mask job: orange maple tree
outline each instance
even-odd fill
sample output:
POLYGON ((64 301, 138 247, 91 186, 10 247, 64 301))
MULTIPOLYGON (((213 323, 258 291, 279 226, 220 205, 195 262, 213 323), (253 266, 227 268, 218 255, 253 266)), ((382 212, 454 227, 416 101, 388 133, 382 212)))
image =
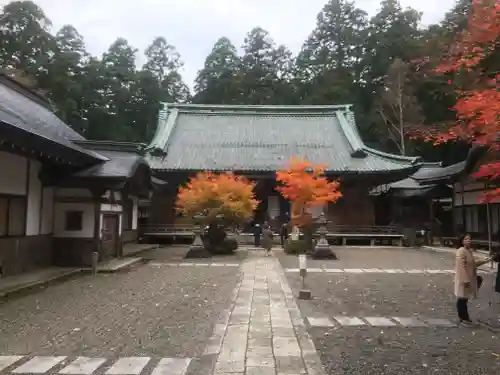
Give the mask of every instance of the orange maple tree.
POLYGON ((253 190, 255 185, 243 176, 236 176, 232 173, 223 173, 219 174, 210 172, 200 172, 194 177, 190 179, 186 185, 179 188, 176 204, 177 211, 186 216, 191 217, 202 214, 206 223, 210 223, 216 219, 218 215, 223 215, 223 220, 227 223, 242 223, 250 220, 259 202, 255 199, 253 190))
POLYGON ((342 195, 339 190, 340 184, 338 181, 332 181, 328 180, 324 173, 326 166, 318 165, 314 165, 306 160, 298 158, 291 158, 288 168, 276 172, 276 180, 283 185, 278 187, 278 190, 284 197, 292 202, 291 211, 292 224, 298 227, 302 227, 309 224, 312 218, 308 211, 308 209, 314 206, 321 206, 330 202, 336 202, 342 195))
MULTIPOLYGON (((500 2, 496 0, 475 0, 469 19, 467 28, 460 37, 456 44, 452 45, 444 61, 433 71, 438 74, 450 74, 452 78, 447 83, 452 84, 456 83, 461 89, 457 91, 458 99, 453 109, 456 113, 457 119, 451 126, 430 128, 426 130, 420 129, 420 135, 427 139, 433 139, 437 143, 446 142, 457 138, 465 140, 477 145, 489 147, 490 151, 495 152, 500 151, 500 74, 496 68, 492 74, 483 68, 489 58, 490 60, 495 52, 497 55, 500 47, 500 2)), ((500 161, 496 160, 481 166, 479 170, 472 177, 494 180, 500 179, 500 161)), ((500 199, 500 187, 486 194, 486 200, 500 199)))

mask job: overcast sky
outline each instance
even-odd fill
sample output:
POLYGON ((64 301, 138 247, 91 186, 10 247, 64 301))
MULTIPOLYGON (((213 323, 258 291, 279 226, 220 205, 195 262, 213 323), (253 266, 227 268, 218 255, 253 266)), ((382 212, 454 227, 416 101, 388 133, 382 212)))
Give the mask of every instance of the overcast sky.
MULTIPOLYGON (((206 56, 217 39, 222 36, 228 36, 238 48, 242 45, 245 34, 256 25, 269 31, 276 43, 287 45, 295 54, 315 25, 317 15, 327 0, 91 0, 34 0, 41 6, 52 23, 54 32, 65 24, 72 24, 84 37, 88 51, 95 55, 101 55, 117 37, 123 37, 142 53, 149 43, 157 36, 164 36, 168 42, 176 47, 185 63, 182 73, 186 82, 192 87, 197 71, 202 67, 206 56)), ((401 0, 402 6, 410 6, 424 13, 423 24, 436 23, 454 4, 456 0, 401 0)), ((379 0, 356 0, 357 6, 365 10, 371 15, 375 13, 379 6, 379 0)), ((11 1, 0 0, 1 7, 11 1)))

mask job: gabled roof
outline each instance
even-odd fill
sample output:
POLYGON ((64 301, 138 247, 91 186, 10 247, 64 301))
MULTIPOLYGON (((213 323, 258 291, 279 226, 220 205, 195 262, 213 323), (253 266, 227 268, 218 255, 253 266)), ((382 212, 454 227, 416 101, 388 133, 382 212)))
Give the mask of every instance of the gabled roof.
POLYGON ((0 121, 2 136, 4 140, 11 138, 20 140, 25 139, 31 149, 38 148, 48 154, 63 155, 72 161, 78 161, 89 163, 106 160, 106 158, 92 151, 82 148, 72 142, 76 140, 83 140, 84 138, 68 126, 53 113, 49 103, 40 96, 36 94, 3 73, 0 73, 0 121))
POLYGON ((432 168, 423 168, 411 177, 422 185, 437 184, 449 184, 453 183, 461 177, 470 174, 487 151, 487 148, 483 147, 472 147, 469 152, 466 159, 458 163, 446 166, 440 166, 432 168))
POLYGON ((112 178, 125 180, 133 176, 135 172, 140 165, 149 166, 143 156, 143 151, 144 145, 132 143, 124 142, 94 141, 76 141, 74 142, 88 150, 94 150, 108 159, 108 160, 80 171, 72 175, 75 177, 100 178, 112 178))
POLYGON ((155 187, 165 185, 166 182, 151 176, 150 167, 144 157, 144 144, 140 144, 124 142, 96 141, 83 140, 74 142, 88 150, 93 150, 104 156, 107 160, 73 173, 57 180, 56 183, 59 186, 83 186, 97 184, 103 187, 117 189, 124 187, 125 185, 134 186, 136 190, 141 189, 140 194, 146 194, 145 187, 155 187))
POLYGON ((302 157, 316 164, 326 164, 328 173, 337 174, 375 174, 396 172, 410 174, 415 172, 420 166, 420 159, 387 154, 365 146, 357 130, 353 113, 348 106, 252 106, 165 104, 164 109, 161 113, 156 133, 149 147, 150 153, 148 160, 153 170, 166 171, 180 170, 187 171, 212 170, 219 171, 231 170, 238 171, 275 171, 286 166, 292 156, 302 157))
POLYGON ((452 189, 446 185, 452 184, 463 176, 470 174, 477 164, 480 159, 485 155, 487 149, 483 147, 472 147, 469 152, 466 159, 460 162, 451 165, 445 166, 440 162, 436 163, 424 163, 422 167, 417 172, 405 179, 388 184, 380 185, 373 189, 370 194, 377 195, 389 193, 395 196, 401 197, 422 196, 444 197, 452 195, 452 189))
POLYGON ((416 197, 431 197, 438 198, 451 196, 453 190, 445 184, 430 184, 424 185, 419 182, 418 178, 428 175, 430 173, 435 173, 435 171, 443 169, 442 163, 424 163, 422 167, 417 172, 405 179, 388 184, 380 185, 374 188, 370 193, 370 195, 390 194, 394 196, 403 198, 416 197))

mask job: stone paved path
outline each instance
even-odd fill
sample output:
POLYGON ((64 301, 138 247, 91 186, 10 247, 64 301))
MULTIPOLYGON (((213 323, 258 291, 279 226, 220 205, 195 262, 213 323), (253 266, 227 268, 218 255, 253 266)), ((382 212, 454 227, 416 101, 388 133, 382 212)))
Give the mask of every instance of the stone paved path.
POLYGON ((279 262, 273 257, 263 257, 259 258, 249 258, 242 266, 242 281, 236 291, 235 304, 226 324, 216 324, 215 333, 220 335, 225 327, 225 333, 221 335, 220 348, 214 342, 207 348, 207 352, 217 352, 217 360, 213 374, 218 375, 276 375, 302 374, 317 375, 324 374, 322 366, 292 293, 279 262))

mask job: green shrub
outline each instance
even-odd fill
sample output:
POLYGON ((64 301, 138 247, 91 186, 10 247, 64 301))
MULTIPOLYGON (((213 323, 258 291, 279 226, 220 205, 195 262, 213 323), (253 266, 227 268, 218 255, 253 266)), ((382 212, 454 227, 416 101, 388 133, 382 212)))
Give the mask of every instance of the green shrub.
POLYGON ((287 254, 305 254, 307 250, 308 246, 307 241, 303 239, 296 240, 292 240, 291 238, 287 239, 287 240, 285 244, 284 251, 287 254))

